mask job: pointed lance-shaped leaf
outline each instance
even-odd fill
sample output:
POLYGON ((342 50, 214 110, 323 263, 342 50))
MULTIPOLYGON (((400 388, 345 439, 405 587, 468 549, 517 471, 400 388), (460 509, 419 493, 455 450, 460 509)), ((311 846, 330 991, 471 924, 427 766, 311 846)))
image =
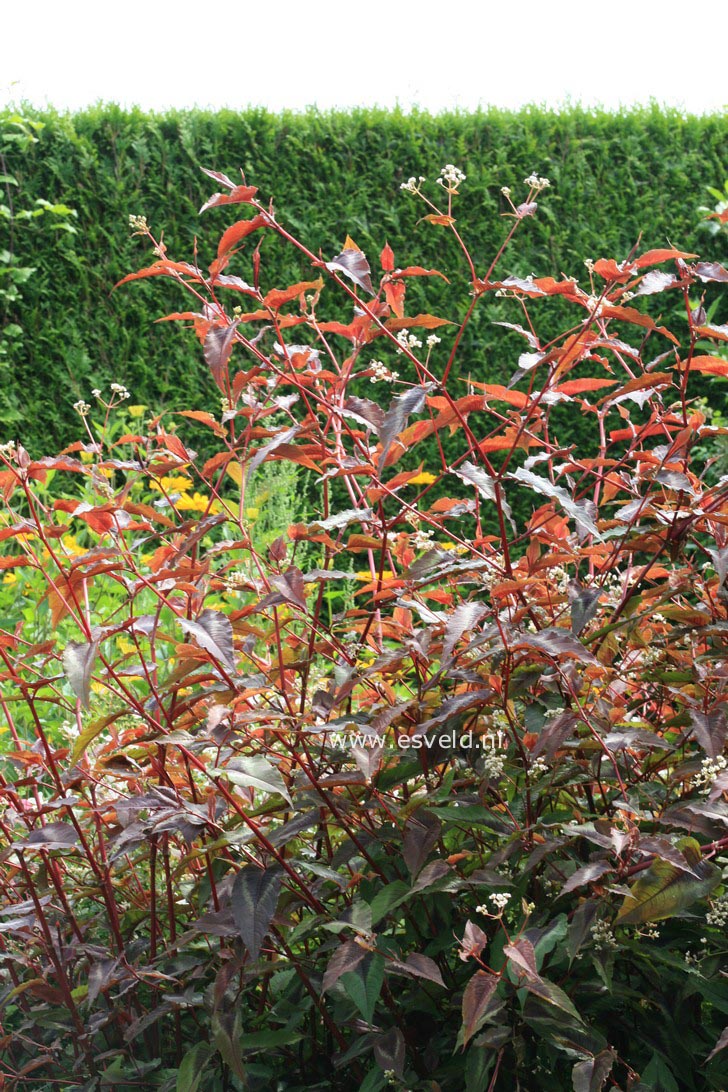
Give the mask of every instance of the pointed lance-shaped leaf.
POLYGON ((332 272, 340 272, 371 295, 375 294, 372 284, 370 267, 363 252, 357 249, 345 249, 331 261, 325 264, 325 268, 332 272))
POLYGON ((343 974, 355 970, 366 954, 366 949, 354 940, 348 940, 336 949, 330 959, 323 977, 322 992, 328 992, 343 974))
POLYGON ((213 659, 222 664, 229 673, 234 674, 236 670, 234 655, 233 636, 232 626, 227 616, 219 611, 209 608, 201 613, 196 622, 182 618, 177 619, 182 628, 197 644, 211 655, 213 659))
POLYGON ((227 326, 212 326, 206 335, 203 347, 204 358, 210 369, 214 381, 220 390, 225 394, 226 388, 224 380, 225 372, 233 347, 238 322, 235 321, 227 326))
POLYGON ((93 668, 98 649, 98 639, 87 643, 68 642, 62 654, 62 662, 67 679, 74 693, 84 707, 88 709, 90 701, 90 687, 93 668))
POLYGON ((657 857, 648 870, 639 877, 626 896, 616 920, 617 924, 640 924, 650 921, 662 920, 676 915, 696 901, 707 897, 720 880, 720 871, 714 863, 701 859, 699 843, 692 838, 684 838, 678 844, 693 871, 698 873, 702 878, 696 879, 666 860, 657 857))
POLYGON ((386 457, 393 442, 397 436, 403 429, 411 413, 420 411, 424 405, 427 389, 420 387, 413 387, 393 399, 384 417, 379 434, 382 449, 379 459, 378 473, 381 474, 386 464, 386 457))
POLYGON ((238 872, 232 887, 232 910, 236 926, 252 960, 257 959, 269 930, 271 921, 274 915, 282 882, 282 871, 276 866, 264 870, 254 866, 246 866, 238 872))
POLYGON ((429 854, 436 844, 439 838, 441 830, 441 824, 435 815, 423 809, 417 809, 407 820, 404 827, 403 842, 403 858, 414 880, 422 868, 429 854))
POLYGON ((488 1005, 496 990, 499 980, 497 976, 484 970, 478 970, 468 983, 463 994, 462 1005, 462 1019, 463 1045, 465 1046, 479 1028, 482 1020, 485 1016, 488 1005))

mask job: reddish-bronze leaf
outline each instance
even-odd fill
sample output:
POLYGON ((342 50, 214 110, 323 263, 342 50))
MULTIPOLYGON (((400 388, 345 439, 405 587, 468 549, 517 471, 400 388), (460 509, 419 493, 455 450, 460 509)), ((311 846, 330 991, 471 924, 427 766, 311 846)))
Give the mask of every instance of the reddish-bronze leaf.
POLYGON ((250 234, 267 226, 267 218, 260 213, 248 220, 238 221, 225 231, 219 241, 217 253, 218 258, 223 257, 239 242, 250 234))

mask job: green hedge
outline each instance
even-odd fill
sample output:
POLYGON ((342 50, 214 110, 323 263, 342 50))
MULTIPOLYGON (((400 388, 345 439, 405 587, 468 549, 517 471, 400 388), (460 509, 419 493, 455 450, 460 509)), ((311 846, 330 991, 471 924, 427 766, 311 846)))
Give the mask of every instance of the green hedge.
MULTIPOLYGON (((436 116, 365 110, 349 113, 273 115, 262 110, 149 114, 106 106, 73 115, 39 114, 45 126, 35 147, 7 160, 19 184, 14 199, 27 208, 39 197, 64 202, 78 210, 77 235, 49 231, 43 219, 17 225, 14 244, 17 260, 38 270, 23 288, 22 304, 3 317, 24 327, 5 381, 5 397, 24 418, 23 425, 6 419, 1 432, 19 436, 35 454, 77 437, 79 430, 72 403, 110 380, 126 383, 134 400, 156 406, 189 404, 217 406, 192 335, 153 320, 184 302, 172 285, 146 281, 111 293, 111 286, 126 273, 147 263, 149 256, 129 233, 128 214, 144 214, 155 231, 163 229, 173 257, 187 260, 197 234, 202 262, 210 261, 214 240, 233 214, 215 209, 198 218, 198 208, 215 187, 199 170, 200 164, 233 174, 241 167, 266 196, 274 195, 278 215, 315 249, 333 257, 348 232, 373 260, 387 237, 399 263, 427 262, 455 275, 451 288, 425 285, 431 309, 443 313, 468 291, 464 271, 442 230, 417 221, 423 209, 398 187, 412 173, 434 178, 445 161, 458 164, 468 175, 458 207, 458 219, 476 257, 492 256, 503 231, 501 186, 509 184, 517 195, 524 177, 534 171, 552 179, 536 219, 527 223, 502 272, 584 275, 583 259, 626 255, 641 234, 643 248, 667 243, 724 258, 725 243, 700 231, 697 206, 705 202, 705 187, 725 178, 728 117, 687 117, 653 108, 613 115, 577 109, 558 114, 531 108, 515 113, 496 111, 436 116)), ((491 320, 514 317, 508 302, 491 299, 471 327, 472 376, 498 380, 510 376, 520 343, 505 341, 491 320)), ((273 239, 262 244, 266 283, 285 284, 307 270, 286 267, 273 239)), ((0 132, 8 119, 0 113, 0 132)))

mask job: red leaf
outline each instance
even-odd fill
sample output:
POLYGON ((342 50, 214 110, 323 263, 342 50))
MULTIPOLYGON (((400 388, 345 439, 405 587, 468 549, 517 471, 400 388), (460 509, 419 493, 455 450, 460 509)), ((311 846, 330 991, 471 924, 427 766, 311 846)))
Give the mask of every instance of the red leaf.
POLYGON ((385 297, 394 315, 400 318, 404 317, 404 302, 406 290, 405 284, 401 282, 390 282, 385 283, 384 287, 385 297))
POLYGON ((412 276, 437 276, 450 283, 448 279, 444 274, 437 270, 432 270, 417 266, 409 266, 393 273, 393 277, 397 279, 412 276))
POLYGON ((722 376, 728 375, 728 360, 708 355, 704 356, 694 357, 690 363, 690 370, 697 372, 722 376))
POLYGON ((630 279, 634 271, 634 266, 622 263, 623 269, 612 259, 600 259, 594 263, 594 271, 600 276, 606 280, 619 283, 624 283, 630 279))
POLYGON ((228 204, 241 203, 251 203, 257 192, 257 187, 241 185, 234 187, 229 194, 216 193, 204 204, 200 210, 200 214, 212 207, 228 204))
POLYGON ((614 399, 634 391, 661 386, 668 386, 672 384, 671 376, 667 373, 648 373, 641 376, 635 377, 619 388, 617 392, 612 392, 600 400, 596 405, 600 406, 614 399))
POLYGON ((450 226, 456 222, 454 217, 442 214, 429 214, 422 218, 428 222, 439 225, 446 226, 450 226))
POLYGON ((392 272, 394 269, 394 253, 387 242, 381 252, 380 258, 382 269, 386 272, 392 272))
POLYGON ((289 287, 283 290, 278 290, 274 289, 268 292, 263 301, 265 306, 273 310, 278 310, 284 305, 298 298, 306 292, 313 291, 319 291, 323 286, 323 281, 321 277, 316 280, 300 282, 289 287))
POLYGON ((405 317, 390 319, 386 321, 385 325, 388 330, 393 331, 398 331, 404 329, 419 328, 434 329, 444 325, 452 324, 451 320, 447 320, 428 314, 420 314, 414 317, 405 317))
POLYGON ((197 283, 203 283, 203 279, 195 267, 187 263, 177 263, 165 259, 161 259, 150 266, 125 276, 114 285, 115 288, 134 280, 157 276, 170 276, 176 279, 180 276, 187 276, 197 283))
POLYGON ((650 316, 642 313, 634 308, 618 306, 608 306, 602 305, 601 316, 607 318, 612 318, 631 323, 662 334, 675 344, 679 344, 678 339, 665 327, 658 326, 650 316))
POLYGON ((259 214, 248 220, 239 221, 226 230, 219 241, 217 253, 219 258, 225 255, 240 241, 253 232, 267 226, 267 218, 259 214))
POLYGON ((637 258, 634 264, 638 269, 657 264, 672 259, 688 259, 697 257, 697 255, 692 253, 684 252, 670 248, 665 249, 657 249, 649 251, 637 258))
POLYGON ((556 392, 569 396, 598 390, 608 386, 612 386, 616 384, 616 380, 586 378, 568 381, 553 388, 556 392))

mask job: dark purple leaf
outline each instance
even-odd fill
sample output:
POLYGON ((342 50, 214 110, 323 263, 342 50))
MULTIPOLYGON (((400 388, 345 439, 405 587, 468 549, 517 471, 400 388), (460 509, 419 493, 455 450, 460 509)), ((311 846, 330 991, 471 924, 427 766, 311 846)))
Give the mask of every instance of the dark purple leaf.
POLYGON ((728 1026, 726 1026, 717 1041, 713 1049, 706 1059, 707 1063, 718 1053, 727 1047, 728 1047, 728 1026))
POLYGON ((462 1019, 463 1045, 465 1046, 479 1028, 486 1014, 488 1005, 496 990, 499 980, 497 976, 483 970, 478 970, 468 983, 463 994, 462 1007, 462 1019))
POLYGON ((346 399, 342 412, 355 417, 363 421, 374 430, 378 436, 383 425, 385 415, 384 410, 377 404, 367 399, 351 396, 346 399))
POLYGON ((379 461, 378 471, 380 476, 385 465, 386 457, 393 441, 403 430, 410 414, 418 412, 422 409, 427 392, 425 388, 413 387, 393 399, 384 417, 379 433, 382 449, 379 461))
POLYGON ((325 266, 330 272, 340 272, 371 295, 375 295, 371 280, 370 267, 363 252, 357 249, 345 249, 325 266))
POLYGON ((246 866, 237 873, 232 889, 232 907, 235 923, 252 961, 257 959, 268 931, 275 911, 282 882, 282 871, 277 867, 271 867, 263 870, 255 866, 246 866))
POLYGON ((306 609, 305 588, 303 575, 297 568, 293 567, 282 574, 274 575, 269 578, 269 582, 274 589, 278 591, 285 600, 304 610, 306 609))
POLYGON ((206 335, 203 347, 204 358, 210 369, 214 381, 224 395, 227 389, 224 379, 226 367, 232 351, 238 322, 237 320, 225 327, 212 326, 206 335))
POLYGON ((459 605, 451 614, 446 628, 445 639, 443 643, 442 656, 443 660, 449 660, 457 643, 465 633, 472 630, 488 612, 488 608, 485 604, 477 602, 467 602, 459 605))
POLYGON ((387 969, 392 972, 399 973, 414 977, 426 979, 444 987, 444 982, 439 968, 434 960, 420 953, 411 953, 404 961, 394 960, 387 963, 387 969))
POLYGON ((707 715, 696 710, 691 710, 690 717, 693 733, 701 747, 710 758, 715 758, 722 754, 728 730, 725 712, 721 708, 707 715))
POLYGON ((405 824, 403 839, 403 857, 413 879, 418 875, 431 851, 438 841, 441 830, 441 823, 436 816, 421 808, 409 816, 405 824))
POLYGON ((236 670, 234 655, 233 636, 232 626, 227 616, 218 611, 208 608, 201 613, 196 622, 181 618, 177 619, 184 632, 192 637, 198 645, 210 654, 215 660, 223 665, 229 673, 234 674, 236 670))
POLYGON ((377 1063, 384 1072, 394 1072, 401 1080, 404 1074, 405 1054, 405 1042, 403 1034, 398 1028, 394 1027, 384 1033, 378 1035, 374 1043, 374 1055, 377 1063))
POLYGON ((590 587, 588 588, 581 588, 570 598, 571 616, 571 628, 574 636, 578 636, 594 617, 597 611, 599 598, 602 593, 602 589, 598 587, 590 587))
POLYGON ((330 959, 323 977, 322 992, 328 992, 343 974, 354 970, 363 959, 367 950, 354 940, 348 940, 337 948, 330 959))
POLYGON ((568 879, 562 888, 561 894, 569 893, 579 887, 595 881, 608 872, 613 870, 613 866, 606 860, 599 860, 586 865, 576 870, 568 879))
POLYGON ((295 425, 290 428, 280 433, 266 444, 259 448, 247 465, 247 476, 246 480, 249 481, 252 475, 259 466, 267 459, 268 455, 282 445, 290 442, 299 431, 299 426, 295 425))
POLYGON ((88 709, 90 700, 90 686, 93 667, 98 650, 98 639, 88 643, 69 642, 63 651, 62 660, 65 674, 74 693, 84 707, 88 709))
POLYGON ((605 1049, 594 1057, 576 1064, 572 1072, 572 1080, 573 1092, 601 1092, 614 1064, 615 1056, 611 1049, 605 1049))
POLYGON ((702 282, 728 282, 728 271, 723 266, 716 262, 700 262, 693 266, 693 270, 702 282))

